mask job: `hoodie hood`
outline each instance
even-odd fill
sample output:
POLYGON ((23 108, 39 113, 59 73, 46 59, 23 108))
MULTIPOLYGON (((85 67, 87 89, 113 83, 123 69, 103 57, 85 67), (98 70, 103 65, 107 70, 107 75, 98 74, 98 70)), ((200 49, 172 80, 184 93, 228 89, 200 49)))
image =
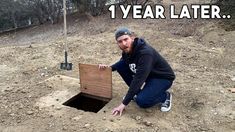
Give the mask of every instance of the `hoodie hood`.
POLYGON ((140 38, 135 38, 133 43, 132 52, 131 54, 128 54, 124 52, 122 54, 126 56, 127 56, 129 57, 127 58, 136 56, 136 54, 139 50, 140 48, 141 50, 141 46, 142 48, 145 44, 146 46, 146 43, 144 39, 140 38))

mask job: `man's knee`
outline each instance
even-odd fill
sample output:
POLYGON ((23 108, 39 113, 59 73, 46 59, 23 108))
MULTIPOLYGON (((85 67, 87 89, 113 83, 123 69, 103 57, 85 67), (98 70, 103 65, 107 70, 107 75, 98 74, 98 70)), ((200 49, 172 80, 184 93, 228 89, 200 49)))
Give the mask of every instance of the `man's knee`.
POLYGON ((142 97, 137 96, 136 100, 135 100, 137 104, 140 108, 147 108, 153 106, 153 104, 149 101, 145 99, 142 97))

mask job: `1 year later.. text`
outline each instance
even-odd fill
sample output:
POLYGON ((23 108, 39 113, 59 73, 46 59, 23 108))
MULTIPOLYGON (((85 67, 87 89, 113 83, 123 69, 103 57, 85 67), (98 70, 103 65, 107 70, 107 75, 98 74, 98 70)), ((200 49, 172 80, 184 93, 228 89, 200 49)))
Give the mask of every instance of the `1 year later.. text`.
MULTIPOLYGON (((228 18, 228 19, 232 17, 229 15, 220 15, 220 8, 216 5, 190 5, 190 7, 187 5, 183 5, 179 14, 176 14, 174 5, 170 5, 170 10, 169 15, 171 19, 180 19, 185 18, 189 19, 191 18, 198 19, 196 18, 211 19, 209 18, 213 19, 228 18)), ((109 8, 111 18, 116 18, 116 10, 119 7, 123 15, 122 16, 123 19, 125 19, 129 16, 130 12, 132 14, 132 18, 139 19, 144 19, 148 18, 157 19, 164 19, 166 18, 164 12, 165 14, 165 8, 161 5, 154 5, 156 6, 147 5, 144 9, 142 5, 126 5, 128 6, 120 5, 116 7, 115 5, 111 5, 109 8)))

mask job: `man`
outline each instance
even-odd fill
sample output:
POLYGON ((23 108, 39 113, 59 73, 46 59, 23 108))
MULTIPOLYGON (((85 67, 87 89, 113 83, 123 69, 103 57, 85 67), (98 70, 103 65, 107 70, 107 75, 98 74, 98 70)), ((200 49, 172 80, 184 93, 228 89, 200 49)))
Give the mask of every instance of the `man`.
MULTIPOLYGON (((171 109, 171 101, 172 95, 167 91, 171 86, 175 77, 175 75, 172 69, 165 59, 153 48, 145 42, 145 40, 134 36, 130 30, 126 28, 121 28, 116 31, 115 36, 117 43, 119 47, 122 51, 122 57, 118 62, 111 66, 112 71, 117 71, 129 87, 129 89, 121 104, 113 109, 112 114, 117 116, 117 114, 121 115, 126 106, 130 103, 131 99, 135 101, 139 107, 143 108, 147 108, 155 105, 161 102, 161 111, 166 112, 171 109), (143 83, 144 85, 142 89, 143 83)), ((100 69, 104 69, 109 66, 100 64, 99 67, 100 69)))

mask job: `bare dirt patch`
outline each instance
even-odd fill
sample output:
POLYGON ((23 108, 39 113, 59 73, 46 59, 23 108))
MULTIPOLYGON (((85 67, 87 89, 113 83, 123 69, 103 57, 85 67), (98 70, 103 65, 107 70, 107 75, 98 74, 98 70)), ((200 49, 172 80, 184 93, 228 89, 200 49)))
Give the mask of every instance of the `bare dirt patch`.
POLYGON ((123 20, 121 19, 111 20, 108 15, 85 20, 86 22, 79 23, 80 17, 69 29, 70 33, 68 38, 69 52, 69 61, 75 65, 73 71, 63 71, 59 69, 60 62, 63 62, 63 42, 61 34, 61 30, 42 26, 35 30, 35 34, 31 33, 32 29, 19 33, 13 38, 9 35, 0 36, 0 62, 0 128, 3 132, 10 131, 122 131, 199 131, 218 132, 222 131, 229 132, 235 130, 234 121, 234 93, 230 92, 226 89, 235 87, 235 58, 234 54, 235 48, 235 31, 226 31, 212 22, 193 23, 193 31, 190 27, 191 22, 173 22, 170 20, 136 20, 131 19, 123 20), (102 109, 98 113, 86 112, 62 105, 67 100, 79 92, 78 67, 78 63, 99 64, 99 63, 112 64, 120 58, 121 53, 116 44, 114 38, 114 30, 120 26, 124 26, 128 27, 136 32, 138 36, 142 36, 168 60, 176 73, 176 79, 171 90, 173 94, 173 107, 171 111, 167 113, 160 112, 159 107, 155 106, 149 109, 142 109, 138 108, 135 102, 131 102, 122 117, 115 117, 111 116, 111 111, 113 107, 120 103, 124 94, 128 89, 117 73, 113 73, 113 99, 102 109), (183 34, 180 26, 187 31, 183 34), (39 39, 30 39, 33 38, 38 38, 38 36, 43 36, 39 39), (191 35, 181 35, 186 33, 191 35), (185 29, 184 26, 189 28, 185 29))

